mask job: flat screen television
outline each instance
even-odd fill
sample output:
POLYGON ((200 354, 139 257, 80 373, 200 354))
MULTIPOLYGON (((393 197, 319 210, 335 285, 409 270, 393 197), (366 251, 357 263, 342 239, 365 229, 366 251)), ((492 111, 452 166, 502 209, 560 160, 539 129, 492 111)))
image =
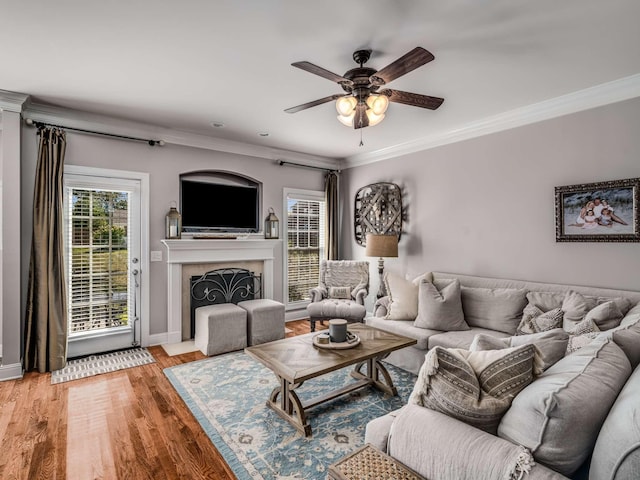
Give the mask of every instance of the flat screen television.
POLYGON ((249 233, 258 232, 260 227, 259 206, 259 191, 257 186, 246 186, 204 182, 182 179, 180 187, 182 223, 184 232, 238 232, 249 233))

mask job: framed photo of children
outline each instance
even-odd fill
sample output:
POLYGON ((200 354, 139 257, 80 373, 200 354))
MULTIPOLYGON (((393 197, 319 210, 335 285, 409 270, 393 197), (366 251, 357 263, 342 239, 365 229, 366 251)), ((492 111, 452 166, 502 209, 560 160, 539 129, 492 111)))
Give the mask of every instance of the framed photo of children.
POLYGON ((640 242, 639 204, 640 200, 640 178, 629 179, 567 186, 555 187, 556 229, 556 242, 640 242))

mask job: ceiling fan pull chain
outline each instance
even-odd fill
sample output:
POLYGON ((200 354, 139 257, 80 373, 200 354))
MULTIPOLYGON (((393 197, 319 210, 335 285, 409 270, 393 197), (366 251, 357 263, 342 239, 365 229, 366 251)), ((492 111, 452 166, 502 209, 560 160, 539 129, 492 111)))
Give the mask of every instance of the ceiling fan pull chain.
POLYGON ((359 147, 360 147, 364 146, 363 139, 363 129, 360 129, 360 134, 361 138, 360 140, 359 147))

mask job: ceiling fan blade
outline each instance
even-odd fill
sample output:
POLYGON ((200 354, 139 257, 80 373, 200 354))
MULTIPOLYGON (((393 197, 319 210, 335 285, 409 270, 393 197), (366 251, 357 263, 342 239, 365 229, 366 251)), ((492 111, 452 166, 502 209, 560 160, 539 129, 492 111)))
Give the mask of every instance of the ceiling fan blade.
POLYGON ((306 61, 302 61, 300 62, 295 62, 291 64, 293 66, 322 77, 334 82, 341 84, 347 84, 351 85, 354 83, 352 81, 311 63, 306 61))
POLYGON ((417 47, 406 54, 380 70, 371 76, 371 83, 375 85, 381 85, 389 83, 395 79, 410 72, 419 67, 435 59, 432 53, 421 47, 417 47))
POLYGON ((356 106, 354 120, 353 118, 354 129, 366 128, 369 124, 369 119, 366 114, 367 106, 365 103, 358 103, 356 106))
POLYGON ((346 95, 336 94, 334 95, 328 96, 321 99, 316 100, 309 102, 293 107, 286 109, 285 112, 290 113, 294 113, 316 106, 335 100, 346 95))
POLYGON ((388 95, 391 102, 399 103, 434 110, 438 108, 444 102, 444 98, 423 95, 409 92, 400 91, 398 90, 387 89, 380 91, 380 94, 388 95))

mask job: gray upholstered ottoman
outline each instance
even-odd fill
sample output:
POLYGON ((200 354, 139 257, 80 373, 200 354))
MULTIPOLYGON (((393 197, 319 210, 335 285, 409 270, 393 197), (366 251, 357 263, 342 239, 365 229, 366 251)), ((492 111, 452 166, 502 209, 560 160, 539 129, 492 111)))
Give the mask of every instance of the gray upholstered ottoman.
POLYGON ((257 299, 239 302, 238 306, 246 310, 247 316, 247 338, 249 346, 257 345, 284 338, 285 334, 285 308, 282 303, 268 299, 257 299))
POLYGON ((207 356, 243 349, 247 346, 247 311, 231 303, 224 303, 200 307, 195 310, 195 334, 194 338, 195 346, 207 356))

